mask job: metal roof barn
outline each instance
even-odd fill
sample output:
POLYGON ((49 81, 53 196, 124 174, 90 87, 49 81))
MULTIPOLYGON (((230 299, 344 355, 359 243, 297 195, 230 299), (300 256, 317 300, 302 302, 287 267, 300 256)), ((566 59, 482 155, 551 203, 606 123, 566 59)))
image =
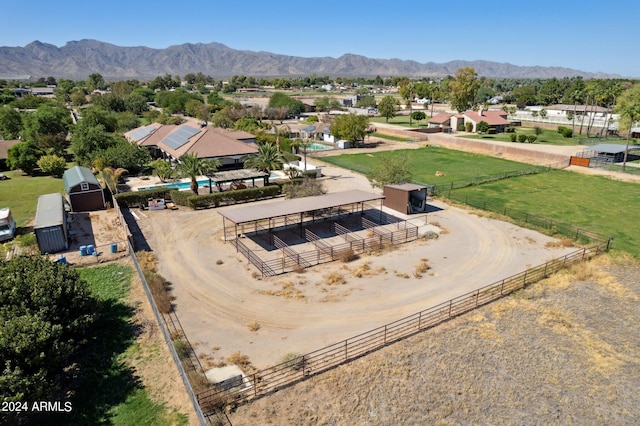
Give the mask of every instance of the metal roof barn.
POLYGON ((35 234, 41 253, 53 253, 68 249, 68 234, 67 213, 64 205, 65 203, 64 197, 59 193, 41 195, 38 200, 34 230, 35 234))
POLYGON ((100 210, 105 208, 105 201, 103 189, 97 179, 87 167, 75 166, 65 171, 63 175, 65 190, 68 195, 71 206, 74 212, 91 211, 100 210))

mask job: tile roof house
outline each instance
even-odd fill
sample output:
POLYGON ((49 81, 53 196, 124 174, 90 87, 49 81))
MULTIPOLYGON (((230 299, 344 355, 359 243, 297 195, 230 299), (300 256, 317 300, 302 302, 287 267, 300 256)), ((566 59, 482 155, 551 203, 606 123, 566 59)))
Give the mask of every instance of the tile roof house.
POLYGON ((148 147, 155 158, 162 158, 175 161, 185 154, 197 154, 198 158, 205 159, 218 159, 221 164, 220 170, 224 170, 242 168, 247 155, 258 152, 258 148, 255 142, 255 136, 248 132, 202 126, 195 123, 188 122, 180 125, 163 125, 156 123, 134 129, 124 134, 129 141, 138 145, 148 147))
POLYGON ((488 123, 490 128, 496 129, 496 132, 502 132, 506 126, 511 125, 507 118, 507 112, 500 110, 481 110, 477 112, 469 110, 462 113, 441 113, 431 118, 428 122, 430 128, 439 127, 444 129, 451 128, 457 130, 460 124, 472 123, 472 132, 476 132, 476 126, 479 122, 484 121, 488 123))
POLYGON ((463 113, 464 123, 471 122, 473 125, 472 132, 476 132, 476 128, 477 124, 483 121, 487 123, 489 127, 495 129, 497 133, 503 132, 505 128, 511 124, 507 119, 508 113, 502 110, 485 110, 481 109, 477 112, 473 111, 466 111, 463 113))

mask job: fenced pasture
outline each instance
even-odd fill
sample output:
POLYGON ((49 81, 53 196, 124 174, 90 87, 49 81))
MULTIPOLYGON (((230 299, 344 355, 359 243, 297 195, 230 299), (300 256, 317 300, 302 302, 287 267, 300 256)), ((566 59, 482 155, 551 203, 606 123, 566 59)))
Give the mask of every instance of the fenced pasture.
POLYGON ((345 340, 256 372, 248 376, 249 384, 230 389, 213 386, 196 395, 205 416, 216 415, 219 402, 223 401, 228 405, 237 405, 266 395, 366 355, 376 350, 452 319, 521 289, 573 264, 586 260, 608 249, 609 239, 595 243, 588 248, 583 248, 520 273, 496 282, 409 316, 345 340))
MULTIPOLYGON (((477 181, 479 177, 484 176, 518 175, 524 173, 538 173, 548 170, 548 166, 539 166, 466 152, 431 146, 418 149, 389 151, 358 154, 349 154, 318 158, 322 161, 365 174, 371 171, 374 166, 379 163, 395 157, 405 157, 412 174, 413 181, 424 184, 437 186, 449 184, 453 181, 477 181)), ((561 167, 568 167, 568 163, 561 167)))

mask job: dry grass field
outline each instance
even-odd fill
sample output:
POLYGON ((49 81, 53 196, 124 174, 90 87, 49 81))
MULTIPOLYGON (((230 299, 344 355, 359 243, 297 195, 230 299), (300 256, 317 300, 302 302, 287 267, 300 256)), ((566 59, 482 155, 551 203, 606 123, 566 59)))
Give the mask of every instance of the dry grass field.
POLYGON ((234 425, 399 425, 518 424, 635 425, 640 417, 640 337, 637 330, 640 319, 640 264, 630 259, 606 255, 540 282, 520 292, 431 330, 390 346, 373 354, 239 408, 228 415, 234 425))

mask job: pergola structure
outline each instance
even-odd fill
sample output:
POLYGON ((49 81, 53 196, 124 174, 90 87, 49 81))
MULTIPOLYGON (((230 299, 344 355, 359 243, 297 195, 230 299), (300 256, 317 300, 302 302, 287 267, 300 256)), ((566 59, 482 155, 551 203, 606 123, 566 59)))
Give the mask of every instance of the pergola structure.
POLYGON ((258 208, 256 205, 222 210, 218 213, 223 216, 223 224, 225 240, 235 239, 240 235, 251 232, 268 231, 271 240, 274 228, 292 225, 298 225, 300 229, 300 234, 303 235, 303 223, 308 222, 313 222, 317 219, 330 217, 347 213, 364 212, 366 203, 374 201, 380 201, 380 211, 382 215, 382 201, 385 195, 375 194, 360 190, 347 191, 262 204, 258 208))
POLYGON ((217 172, 209 175, 205 175, 209 178, 209 190, 212 194, 212 183, 215 183, 221 193, 222 191, 222 185, 228 183, 239 181, 245 181, 252 180, 252 186, 255 186, 255 179, 263 179, 263 185, 267 185, 270 174, 265 172, 259 171, 255 169, 239 169, 235 170, 217 172))

